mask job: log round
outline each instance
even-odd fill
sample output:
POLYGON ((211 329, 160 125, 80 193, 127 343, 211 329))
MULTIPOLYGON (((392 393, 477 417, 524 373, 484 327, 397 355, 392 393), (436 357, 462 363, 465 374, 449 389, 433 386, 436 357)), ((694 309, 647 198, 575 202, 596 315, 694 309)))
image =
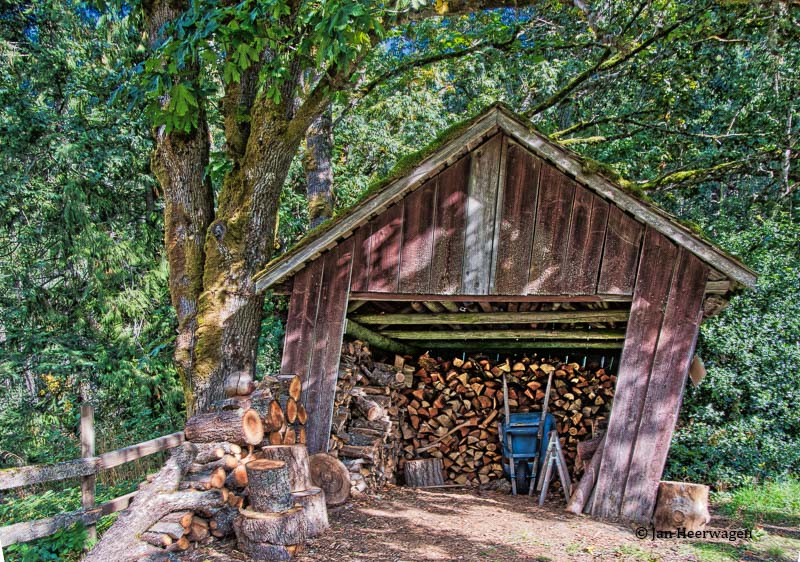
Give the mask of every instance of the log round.
POLYGON ((272 445, 263 447, 262 448, 263 457, 268 460, 284 461, 288 467, 291 490, 291 492, 298 492, 312 487, 310 475, 310 469, 308 453, 305 445, 272 445))
POLYGON ((369 421, 373 421, 385 416, 385 413, 381 405, 365 396, 362 391, 358 390, 351 391, 352 399, 352 404, 356 411, 366 419, 369 421))
POLYGON ((308 530, 308 537, 314 537, 319 535, 329 528, 329 524, 324 491, 316 486, 309 489, 293 493, 292 496, 294 503, 302 506, 307 520, 308 530))
POLYGON ((324 491, 327 504, 332 506, 342 504, 347 501, 350 495, 350 481, 349 472, 347 468, 342 462, 326 453, 316 453, 309 458, 311 479, 314 485, 320 488, 324 491))
POLYGON ((304 511, 301 506, 297 506, 280 513, 265 513, 257 512, 247 509, 242 509, 234 522, 234 528, 239 546, 256 543, 260 544, 285 545, 304 544, 308 535, 308 526, 304 511))
POLYGON ((240 445, 256 445, 261 443, 264 437, 264 427, 258 412, 252 409, 246 410, 227 410, 216 412, 199 414, 189 419, 184 432, 186 441, 204 443, 223 441, 240 445))
POLYGON ((710 520, 710 515, 708 509, 708 503, 709 487, 705 485, 681 482, 661 481, 659 485, 658 494, 653 519, 656 530, 673 531, 680 527, 691 531, 703 529, 710 520))
POLYGON ((443 464, 441 459, 437 458, 426 458, 428 459, 406 460, 404 471, 406 486, 413 487, 427 487, 444 485, 443 470, 443 464))
POLYGON ((283 512, 289 510, 292 506, 290 479, 288 466, 285 462, 273 460, 256 460, 245 465, 247 477, 247 488, 250 504, 255 511, 264 512, 283 512))

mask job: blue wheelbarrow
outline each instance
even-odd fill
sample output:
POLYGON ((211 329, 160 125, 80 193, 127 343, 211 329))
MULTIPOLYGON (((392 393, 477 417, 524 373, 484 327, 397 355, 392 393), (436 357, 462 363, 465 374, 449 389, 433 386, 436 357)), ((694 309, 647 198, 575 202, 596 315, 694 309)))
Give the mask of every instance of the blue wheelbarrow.
POLYGON ((551 414, 546 414, 544 422, 543 443, 539 443, 539 426, 541 419, 541 412, 532 412, 528 413, 513 413, 509 415, 509 419, 499 423, 500 437, 502 447, 504 471, 511 477, 512 473, 509 463, 514 462, 513 476, 516 483, 516 490, 521 490, 524 494, 530 489, 531 479, 540 474, 544 464, 544 451, 547 450, 550 432, 555 429, 555 420, 551 414), (534 463, 538 464, 534 471, 534 463))

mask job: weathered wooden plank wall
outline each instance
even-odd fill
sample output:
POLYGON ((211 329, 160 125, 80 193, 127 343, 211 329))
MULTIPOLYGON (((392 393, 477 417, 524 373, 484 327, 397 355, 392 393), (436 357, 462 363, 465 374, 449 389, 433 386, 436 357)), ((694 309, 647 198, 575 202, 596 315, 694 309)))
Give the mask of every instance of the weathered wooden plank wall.
POLYGON ((647 521, 652 513, 659 480, 661 476, 680 407, 689 366, 702 317, 702 304, 708 272, 707 266, 689 252, 678 248, 664 237, 651 229, 647 229, 628 326, 627 336, 621 359, 614 402, 609 421, 592 510, 593 515, 604 517, 621 517, 638 521, 647 521))
POLYGON ((640 419, 626 484, 621 513, 624 518, 639 521, 649 519, 655 503, 659 481, 663 471, 686 385, 686 381, 702 316, 702 302, 709 268, 691 253, 681 249, 666 308, 662 327, 640 419))
POLYGON ((333 407, 333 401, 338 370, 348 296, 351 282, 352 260, 355 240, 351 237, 299 272, 295 278, 289 310, 281 369, 282 374, 298 374, 303 382, 302 402, 309 414, 306 430, 308 450, 313 453, 327 450, 333 407))
POLYGON ((496 266, 493 293, 498 294, 526 294, 527 276, 519 273, 529 271, 539 185, 539 177, 543 162, 517 144, 511 143, 507 150, 506 182, 500 210, 500 222, 498 228, 498 243, 496 251, 496 266))
POLYGON ((643 229, 639 222, 602 199, 516 143, 497 134, 393 206, 355 231, 353 292, 461 295, 604 295, 630 297, 633 292, 643 229))
POLYGON ((447 295, 460 293, 464 252, 466 194, 466 181, 470 164, 470 158, 468 154, 438 175, 438 195, 436 203, 434 241, 431 277, 431 293, 447 295))
POLYGON ((500 172, 500 163, 504 137, 497 135, 472 152, 470 165, 467 195, 465 245, 464 254, 466 258, 463 262, 462 294, 489 294, 494 245, 496 210, 500 172))
POLYGON ((430 292, 431 270, 435 225, 435 216, 437 192, 437 182, 435 177, 404 199, 404 219, 402 245, 402 253, 400 265, 400 292, 420 294, 430 292))

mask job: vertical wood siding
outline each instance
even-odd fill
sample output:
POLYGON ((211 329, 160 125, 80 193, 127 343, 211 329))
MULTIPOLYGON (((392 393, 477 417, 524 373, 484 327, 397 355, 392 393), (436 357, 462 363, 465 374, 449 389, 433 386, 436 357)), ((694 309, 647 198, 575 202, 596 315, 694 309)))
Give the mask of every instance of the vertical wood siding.
POLYGON ((314 355, 311 362, 311 375, 308 393, 308 403, 313 404, 312 411, 316 414, 307 421, 307 447, 312 453, 327 451, 331 423, 333 414, 335 386, 338 374, 346 311, 351 274, 353 244, 352 239, 343 242, 325 256, 325 263, 318 319, 315 331, 314 355))
POLYGON ((510 143, 507 150, 506 180, 500 211, 498 242, 496 252, 496 269, 493 293, 512 295, 525 294, 527 283, 527 273, 530 269, 531 253, 534 231, 534 225, 539 184, 539 175, 542 168, 542 161, 515 143, 510 143))
POLYGON ((324 265, 324 260, 319 259, 312 262, 295 276, 290 300, 282 358, 281 374, 297 374, 303 382, 303 402, 307 396, 308 378, 311 358, 310 349, 313 345, 314 332, 317 321, 317 314, 320 296, 320 289, 324 265))
POLYGON ((437 182, 435 177, 404 199, 404 218, 399 288, 400 292, 422 294, 430 292, 431 270, 435 224, 435 216, 437 192, 437 182))
POLYGON ((644 228, 640 223, 503 135, 495 135, 362 227, 354 231, 354 265, 351 291, 360 292, 426 294, 577 296, 598 294, 632 296, 644 228))
POLYGON ((668 297, 678 248, 663 236, 652 229, 648 229, 645 238, 637 284, 631 308, 623 351, 621 357, 612 411, 610 415, 595 494, 593 514, 602 517, 615 517, 619 515, 626 478, 636 435, 631 429, 637 426, 648 383, 649 374, 652 368, 663 318, 663 311, 668 297))
POLYGON ((670 291, 652 370, 640 418, 625 488, 621 514, 623 518, 639 521, 649 520, 655 503, 659 480, 663 471, 682 400, 687 377, 702 316, 702 304, 708 272, 707 267, 701 260, 682 248, 670 291))
POLYGON ((567 245, 570 227, 570 220, 576 183, 551 166, 544 166, 540 176, 539 195, 529 279, 529 293, 538 295, 555 294, 562 294, 566 292, 564 286, 564 263, 567 252, 567 245))
POLYGON ((497 135, 472 152, 469 174, 467 196, 465 243, 463 269, 462 293, 482 295, 489 294, 495 230, 496 207, 498 199, 499 172, 503 140, 501 135, 497 135))
POLYGON ((640 223, 613 205, 609 212, 600 276, 597 290, 598 294, 625 295, 633 294, 637 262, 640 251, 641 241, 644 228, 640 223))
POLYGON ((462 267, 464 256, 464 240, 466 204, 467 195, 466 182, 470 165, 470 158, 468 154, 438 175, 438 194, 436 203, 434 245, 431 269, 431 291, 438 294, 457 294, 461 292, 462 267))

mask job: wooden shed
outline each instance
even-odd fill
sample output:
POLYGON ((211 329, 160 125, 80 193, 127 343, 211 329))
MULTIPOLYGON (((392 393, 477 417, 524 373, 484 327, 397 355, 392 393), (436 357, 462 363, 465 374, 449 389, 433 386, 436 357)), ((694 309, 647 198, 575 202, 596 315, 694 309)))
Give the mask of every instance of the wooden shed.
MULTIPOLYGON (((552 348, 621 348, 617 383, 592 507, 594 516, 646 520, 652 513, 702 319, 721 310, 732 292, 755 284, 756 275, 742 263, 694 233, 665 212, 604 176, 601 170, 536 131, 508 109, 496 104, 478 117, 444 135, 434 149, 334 220, 309 234, 297 246, 271 263, 255 277, 258 290, 282 287, 291 295, 281 371, 299 374, 304 381, 308 447, 311 452, 327 450, 342 341, 351 315, 364 303, 405 304, 412 302, 441 303, 447 325, 416 326, 411 343, 423 348, 506 349, 536 345, 552 348), (593 329, 578 317, 573 328, 557 331, 525 328, 525 318, 501 317, 529 302, 569 303, 572 311, 592 303, 608 303, 607 309, 628 313, 620 330, 593 329), (464 302, 479 303, 488 314, 484 321, 457 317, 464 302), (495 313, 491 303, 513 303, 495 313), (498 323, 517 328, 497 330, 498 323)), ((402 328, 375 328, 388 347, 408 339, 402 328)))

